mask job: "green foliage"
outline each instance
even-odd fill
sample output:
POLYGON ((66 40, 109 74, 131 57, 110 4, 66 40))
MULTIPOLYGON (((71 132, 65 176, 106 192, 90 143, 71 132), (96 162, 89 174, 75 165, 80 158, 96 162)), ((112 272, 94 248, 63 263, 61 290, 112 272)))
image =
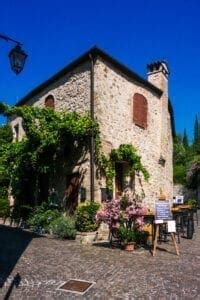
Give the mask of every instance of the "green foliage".
POLYGON ((8 199, 4 198, 0 198, 0 217, 3 218, 9 217, 10 213, 10 207, 8 199))
POLYGON ((185 128, 184 130, 183 139, 183 145, 185 149, 188 149, 189 145, 187 132, 185 128))
POLYGON ((200 120, 196 114, 196 116, 194 124, 194 135, 193 146, 193 150, 196 154, 200 154, 200 120))
POLYGON ((112 149, 112 150, 109 157, 107 157, 103 154, 99 154, 98 162, 102 170, 106 177, 106 181, 107 187, 110 190, 114 189, 113 188, 113 179, 115 175, 115 163, 120 162, 127 162, 129 170, 128 173, 130 175, 134 174, 135 172, 139 173, 140 171, 143 175, 145 180, 148 181, 149 177, 150 177, 149 173, 145 167, 143 165, 141 161, 141 157, 137 154, 137 150, 130 144, 121 144, 118 149, 112 149))
POLYGON ((98 226, 96 222, 95 217, 97 212, 100 207, 100 204, 96 202, 89 202, 85 204, 78 207, 76 211, 76 229, 81 232, 86 232, 93 231, 97 230, 98 226))
POLYGON ((129 173, 140 172, 143 174, 145 180, 148 181, 148 180, 150 176, 148 172, 141 162, 141 157, 137 154, 137 150, 130 144, 121 144, 118 149, 113 149, 111 152, 110 157, 112 162, 124 161, 128 163, 129 165, 129 173))
POLYGON ((10 207, 8 199, 8 191, 9 181, 10 183, 9 177, 7 173, 7 170, 4 164, 3 155, 4 148, 11 144, 12 140, 12 130, 10 126, 8 125, 2 125, 4 126, 0 126, 0 217, 5 217, 3 218, 9 217, 10 213, 10 207))
POLYGON ((149 236, 149 232, 147 231, 137 231, 136 236, 136 243, 140 245, 144 245, 147 244, 147 240, 149 236))
POLYGON ((139 245, 143 244, 143 245, 147 243, 148 235, 149 237, 149 232, 141 230, 131 229, 126 226, 125 227, 123 223, 119 228, 118 231, 117 235, 120 240, 125 244, 130 242, 134 242, 139 245))
POLYGON ((190 162, 187 174, 187 183, 188 187, 192 188, 193 189, 197 189, 200 184, 200 158, 199 156, 195 156, 193 161, 191 162, 190 162))
POLYGON ((6 144, 7 143, 11 143, 13 139, 13 135, 12 130, 10 125, 4 125, 0 126, 0 145, 6 144))
POLYGON ((106 178, 106 185, 107 189, 111 191, 113 188, 113 178, 114 178, 116 174, 115 169, 115 167, 113 163, 108 156, 107 158, 106 155, 104 153, 100 153, 97 158, 97 162, 100 169, 103 174, 106 178))
POLYGON ((50 223, 49 228, 52 232, 52 233, 60 238, 75 239, 76 235, 75 223, 74 219, 68 216, 60 216, 60 217, 56 219, 50 223))
POLYGON ((180 164, 185 164, 187 159, 187 152, 185 148, 183 143, 183 139, 181 135, 177 135, 174 139, 173 150, 173 160, 175 165, 180 164))
POLYGON ((186 182, 186 166, 184 165, 176 165, 175 164, 173 173, 174 179, 174 183, 181 184, 185 184, 186 182))
POLYGON ((52 210, 48 208, 46 204, 42 204, 42 205, 35 208, 33 213, 30 216, 28 220, 28 224, 35 230, 43 229, 48 232, 50 223, 62 215, 61 214, 58 210, 52 210))
POLYGON ((194 208, 197 208, 197 200, 195 199, 189 199, 183 203, 190 205, 194 208))
POLYGON ((120 240, 124 243, 135 242, 137 241, 137 231, 128 229, 128 228, 124 226, 120 226, 118 230, 118 236, 120 240))
POLYGON ((200 141, 200 121, 197 115, 196 116, 194 126, 194 143, 199 143, 200 141))
POLYGON ((99 133, 98 124, 91 119, 89 115, 81 116, 74 112, 56 112, 49 108, 42 108, 28 106, 18 107, 10 107, 1 103, 0 106, 0 111, 8 116, 16 115, 22 117, 22 124, 26 135, 22 141, 9 144, 4 147, 1 153, 1 158, 3 167, 11 183, 12 193, 18 203, 25 203, 26 201, 24 190, 31 190, 31 195, 33 199, 28 199, 33 203, 37 200, 38 194, 38 184, 41 174, 47 174, 50 180, 53 181, 60 156, 64 155, 64 149, 70 146, 71 152, 82 152, 88 150, 91 133, 96 137, 99 133))
POLYGON ((33 211, 33 208, 28 205, 15 205, 15 206, 11 208, 11 215, 10 213, 11 220, 13 220, 17 223, 19 224, 20 222, 25 223, 26 223, 30 215, 33 211))
POLYGON ((129 200, 128 196, 124 195, 123 195, 120 201, 120 207, 122 211, 125 211, 128 206, 129 200))
POLYGON ((101 144, 98 124, 89 117, 89 115, 81 116, 74 112, 56 112, 49 108, 41 108, 29 106, 17 107, 11 107, 0 102, 0 112, 7 116, 12 116, 14 115, 22 117, 22 124, 26 135, 22 141, 6 145, 2 150, 1 157, 4 174, 8 178, 12 188, 12 193, 18 203, 26 203, 26 196, 32 204, 37 200, 38 194, 38 183, 42 174, 47 174, 51 183, 53 181, 56 171, 56 167, 60 158, 64 153, 64 148, 69 148, 71 153, 84 152, 88 151, 91 137, 93 135, 95 142, 96 162, 106 179, 107 188, 112 191, 113 180, 115 173, 115 162, 119 160, 127 161, 129 168, 129 173, 140 172, 144 175, 146 181, 149 177, 149 173, 142 164, 140 156, 136 153, 136 149, 131 145, 122 145, 117 149, 112 150, 111 155, 107 158, 101 150, 101 144), (30 195, 27 196, 28 190, 30 195))

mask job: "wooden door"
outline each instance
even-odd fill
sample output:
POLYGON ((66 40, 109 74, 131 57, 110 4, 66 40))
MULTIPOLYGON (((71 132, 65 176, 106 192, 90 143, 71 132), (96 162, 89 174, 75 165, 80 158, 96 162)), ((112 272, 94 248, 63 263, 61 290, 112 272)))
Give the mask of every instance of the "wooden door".
POLYGON ((78 205, 78 198, 80 186, 81 181, 81 177, 79 173, 74 173, 67 175, 66 181, 65 200, 65 207, 67 212, 71 214, 73 213, 78 205))
POLYGON ((116 163, 115 168, 116 175, 115 178, 115 196, 117 197, 122 196, 123 190, 123 178, 124 174, 123 169, 123 163, 116 163))

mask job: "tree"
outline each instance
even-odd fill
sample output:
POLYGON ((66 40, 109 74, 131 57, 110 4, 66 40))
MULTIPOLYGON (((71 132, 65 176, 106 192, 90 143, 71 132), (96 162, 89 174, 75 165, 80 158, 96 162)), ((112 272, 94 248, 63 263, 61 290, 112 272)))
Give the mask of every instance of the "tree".
POLYGON ((11 144, 13 137, 12 130, 10 126, 11 125, 1 125, 0 128, 0 217, 5 217, 9 216, 9 208, 8 193, 8 189, 10 182, 9 176, 7 175, 7 171, 4 162, 3 156, 4 150, 7 146, 7 145, 11 144))
POLYGON ((183 146, 186 148, 184 149, 188 149, 189 145, 187 132, 185 128, 184 130, 183 139, 183 146))
POLYGON ((193 149, 197 154, 200 154, 200 121, 197 115, 196 116, 194 126, 194 134, 193 149))
POLYGON ((12 142, 13 136, 12 130, 10 125, 0 125, 0 146, 6 143, 12 142))
POLYGON ((177 135, 176 135, 175 139, 174 137, 173 152, 173 160, 174 164, 185 164, 187 156, 186 154, 186 150, 183 144, 183 139, 181 134, 177 135))
POLYGON ((187 135, 185 131, 184 130, 184 134, 183 138, 181 134, 175 136, 177 137, 174 138, 173 151, 173 171, 174 182, 177 183, 181 184, 185 184, 186 178, 186 167, 188 159, 188 149, 185 147, 184 142, 187 146, 187 135), (185 141, 183 141, 184 139, 185 136, 185 141))
POLYGON ((73 164, 76 161, 84 160, 88 152, 92 133, 96 142, 99 138, 99 130, 98 123, 92 120, 88 114, 84 115, 80 115, 74 112, 57 112, 50 108, 41 108, 28 106, 18 107, 12 107, 0 102, 0 112, 8 117, 13 115, 21 117, 25 135, 23 139, 2 147, 1 155, 0 156, 10 183, 12 191, 12 195, 14 196, 16 205, 26 205, 27 203, 33 205, 47 200, 48 196, 49 188, 53 187, 55 175, 62 164, 62 159, 69 160, 68 168, 73 168, 73 164), (70 161, 74 162, 70 164, 70 161))

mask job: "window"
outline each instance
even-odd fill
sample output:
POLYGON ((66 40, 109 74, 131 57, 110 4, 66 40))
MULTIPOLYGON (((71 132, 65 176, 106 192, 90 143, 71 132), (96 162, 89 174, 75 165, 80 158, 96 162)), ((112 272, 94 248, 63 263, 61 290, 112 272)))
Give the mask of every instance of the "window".
POLYGON ((55 107, 55 103, 53 95, 48 95, 45 100, 45 107, 51 108, 54 109, 55 107))
POLYGON ((133 98, 133 122, 138 126, 144 129, 148 128, 147 127, 147 122, 148 104, 146 98, 142 95, 138 93, 136 93, 133 98))

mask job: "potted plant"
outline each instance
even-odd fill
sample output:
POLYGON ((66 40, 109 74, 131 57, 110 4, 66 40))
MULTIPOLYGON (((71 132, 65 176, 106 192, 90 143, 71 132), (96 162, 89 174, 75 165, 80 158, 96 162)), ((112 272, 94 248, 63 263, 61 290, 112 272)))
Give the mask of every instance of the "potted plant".
POLYGON ((90 244, 97 240, 98 234, 97 230, 99 226, 96 222, 95 217, 97 212, 100 207, 100 204, 96 202, 87 202, 77 207, 75 218, 75 222, 76 228, 78 232, 76 238, 80 243, 85 244, 90 244))
POLYGON ((142 232, 143 227, 144 223, 144 216, 147 212, 147 208, 140 204, 137 204, 136 201, 128 198, 127 199, 121 198, 123 199, 117 199, 107 202, 101 210, 97 212, 96 218, 97 222, 104 222, 109 225, 111 240, 112 240, 113 233, 117 236, 125 248, 133 247, 133 243, 137 244, 139 233, 142 232), (131 242, 131 247, 130 245, 131 242))
POLYGON ((122 248, 127 251, 133 251, 135 248, 136 243, 137 239, 137 234, 135 230, 134 229, 130 229, 123 225, 121 225, 118 230, 118 236, 122 244, 122 248))

